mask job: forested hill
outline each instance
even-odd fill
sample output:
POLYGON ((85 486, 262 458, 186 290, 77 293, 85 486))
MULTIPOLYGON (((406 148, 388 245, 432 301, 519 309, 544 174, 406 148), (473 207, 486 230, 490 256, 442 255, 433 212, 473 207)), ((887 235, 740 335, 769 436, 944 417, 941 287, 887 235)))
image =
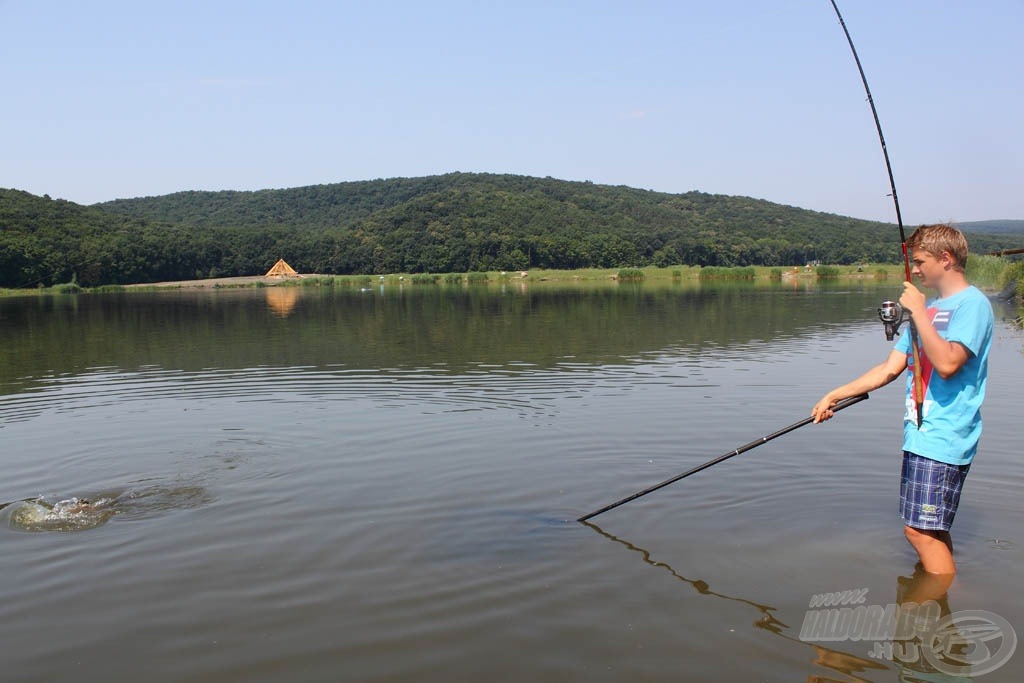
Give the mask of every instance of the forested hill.
POLYGON ((97 208, 84 206, 68 201, 39 197, 23 191, 0 188, 0 287, 18 288, 67 282, 76 277, 83 284, 94 285, 118 282, 155 281, 180 272, 179 263, 166 262, 166 255, 185 252, 192 237, 191 230, 108 213, 97 208))
MULTIPOLYGON (((439 272, 690 264, 707 265, 792 265, 816 259, 829 263, 894 262, 900 257, 895 226, 820 213, 748 198, 691 192, 675 194, 523 176, 455 173, 441 176, 379 180, 251 192, 184 192, 159 197, 119 200, 87 207, 12 190, 0 190, 0 287, 68 281, 74 274, 83 285, 258 274, 282 256, 301 272, 338 273, 439 272)), ((990 250, 1004 247, 1012 237, 973 236, 972 249, 990 250)))
POLYGON ((380 180, 251 192, 185 192, 165 196, 115 201, 97 205, 105 210, 131 216, 209 228, 285 228, 296 233, 339 231, 386 246, 392 262, 375 265, 375 271, 459 270, 469 267, 517 269, 533 266, 560 268, 656 263, 694 263, 703 265, 798 264, 816 258, 831 262, 891 259, 893 226, 804 210, 748 198, 700 193, 669 194, 616 186, 508 175, 454 173, 441 176, 380 180), (439 251, 451 251, 451 263, 435 264, 439 251), (423 249, 433 253, 424 260, 423 249))
MULTIPOLYGON (((1024 239, 1024 220, 990 220, 986 221, 964 222, 958 224, 961 229, 968 232, 995 234, 1013 234, 1024 239)), ((1024 247, 1024 243, 1018 246, 1024 247)))
POLYGON ((754 199, 697 192, 670 194, 617 186, 510 175, 452 173, 441 176, 379 180, 250 192, 186 192, 163 196, 109 202, 98 206, 111 212, 213 229, 284 230, 294 241, 281 252, 308 272, 458 271, 476 269, 562 268, 682 263, 706 265, 797 264, 816 259, 834 263, 897 260, 899 253, 894 226, 810 211, 754 199), (333 249, 310 254, 299 247, 315 235, 325 237, 333 249))

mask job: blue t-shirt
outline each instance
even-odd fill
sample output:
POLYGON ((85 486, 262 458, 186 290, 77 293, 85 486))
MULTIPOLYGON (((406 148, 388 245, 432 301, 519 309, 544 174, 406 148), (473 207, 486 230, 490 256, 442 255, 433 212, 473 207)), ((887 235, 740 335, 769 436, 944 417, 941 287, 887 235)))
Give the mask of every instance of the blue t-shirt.
POLYGON ((946 340, 961 343, 969 352, 969 360, 949 378, 943 379, 934 369, 922 350, 920 354, 924 388, 923 417, 921 428, 917 428, 917 416, 913 399, 913 360, 909 338, 909 329, 905 329, 894 348, 908 355, 906 412, 904 424, 904 450, 935 460, 955 465, 969 464, 975 455, 982 428, 981 407, 985 394, 988 370, 988 359, 993 333, 994 317, 990 302, 976 287, 969 287, 946 298, 928 302, 928 314, 939 335, 946 340))

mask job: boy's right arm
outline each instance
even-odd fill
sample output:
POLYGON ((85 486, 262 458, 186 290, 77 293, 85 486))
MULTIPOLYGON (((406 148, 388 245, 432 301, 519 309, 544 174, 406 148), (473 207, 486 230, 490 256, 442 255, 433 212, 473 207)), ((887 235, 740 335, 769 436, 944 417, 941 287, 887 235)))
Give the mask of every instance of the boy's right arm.
POLYGON ((832 408, 840 401, 844 399, 873 391, 891 382, 900 376, 907 368, 907 358, 905 353, 893 350, 884 362, 872 368, 859 377, 848 383, 834 389, 826 394, 812 409, 811 413, 816 424, 829 419, 834 415, 832 408))

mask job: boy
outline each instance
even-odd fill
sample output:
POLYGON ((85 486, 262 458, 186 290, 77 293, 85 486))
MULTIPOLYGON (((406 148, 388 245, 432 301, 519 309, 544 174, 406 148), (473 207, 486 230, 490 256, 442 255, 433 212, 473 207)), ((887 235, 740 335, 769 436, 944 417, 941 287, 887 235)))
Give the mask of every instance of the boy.
POLYGON ((969 251, 963 233, 948 225, 920 226, 906 243, 912 253, 913 273, 924 287, 937 290, 938 298, 930 302, 912 283, 905 283, 899 302, 910 314, 917 331, 924 389, 923 419, 919 428, 913 397, 912 354, 909 332, 906 328, 886 360, 854 380, 827 393, 812 409, 815 424, 830 419, 837 401, 885 386, 908 369, 906 414, 904 418, 903 464, 901 478, 900 513, 905 525, 905 535, 918 554, 925 572, 952 576, 956 572, 949 529, 955 515, 963 483, 976 451, 982 427, 980 409, 985 393, 994 317, 989 300, 966 280, 964 269, 969 251))

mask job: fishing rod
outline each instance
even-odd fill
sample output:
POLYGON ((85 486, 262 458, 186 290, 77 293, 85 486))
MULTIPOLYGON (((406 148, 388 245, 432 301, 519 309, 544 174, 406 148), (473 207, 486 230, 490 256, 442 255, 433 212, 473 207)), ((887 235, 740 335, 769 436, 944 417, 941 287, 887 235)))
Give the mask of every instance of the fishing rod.
MULTIPOLYGON (((718 463, 753 449, 765 443, 813 422, 815 418, 811 416, 737 448, 680 474, 578 518, 577 522, 585 522, 590 519, 629 502, 653 492, 710 467, 718 463)), ((837 412, 856 403, 868 399, 867 393, 845 399, 832 408, 832 412, 837 412)))
MULTIPOLYGON (((900 235, 903 261, 905 269, 905 282, 912 282, 911 270, 906 237, 891 164, 878 113, 862 65, 848 29, 835 0, 830 0, 851 50, 870 106, 885 162, 900 235)), ((879 316, 885 326, 886 336, 891 342, 903 321, 909 321, 909 326, 913 363, 913 382, 911 395, 915 406, 917 425, 919 429, 923 419, 924 392, 920 358, 918 334, 914 322, 898 303, 886 300, 878 310, 879 316)))

